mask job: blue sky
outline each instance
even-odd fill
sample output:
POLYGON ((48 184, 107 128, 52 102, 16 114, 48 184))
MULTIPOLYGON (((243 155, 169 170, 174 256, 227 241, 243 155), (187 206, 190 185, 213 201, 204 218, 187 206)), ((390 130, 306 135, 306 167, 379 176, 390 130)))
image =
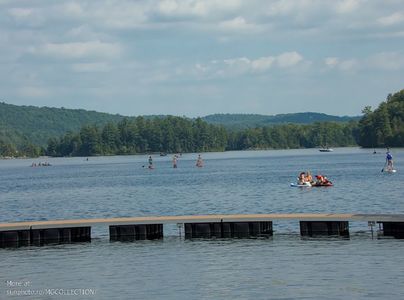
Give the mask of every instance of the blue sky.
POLYGON ((127 115, 162 114, 184 115, 192 117, 216 113, 248 113, 271 114, 312 111, 338 115, 358 115, 365 105, 377 106, 388 94, 404 88, 404 6, 402 0, 273 0, 196 0, 130 1, 100 0, 96 1, 0 0, 0 101, 13 104, 87 109, 127 115))

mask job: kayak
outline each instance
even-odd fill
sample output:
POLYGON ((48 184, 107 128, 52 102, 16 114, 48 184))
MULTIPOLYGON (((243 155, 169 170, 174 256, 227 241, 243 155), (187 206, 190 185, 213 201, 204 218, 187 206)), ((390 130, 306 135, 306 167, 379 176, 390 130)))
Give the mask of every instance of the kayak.
POLYGON ((307 182, 303 184, 293 183, 290 184, 292 188, 293 187, 311 187, 312 185, 308 182, 307 182))

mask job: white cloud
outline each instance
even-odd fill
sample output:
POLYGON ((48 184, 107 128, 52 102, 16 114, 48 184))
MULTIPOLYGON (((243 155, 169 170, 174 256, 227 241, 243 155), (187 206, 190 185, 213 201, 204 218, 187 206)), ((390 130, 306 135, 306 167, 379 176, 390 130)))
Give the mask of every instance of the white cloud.
POLYGON ((328 57, 324 60, 324 64, 329 68, 333 68, 337 69, 341 71, 351 72, 357 70, 360 66, 360 62, 356 59, 353 58, 349 59, 341 59, 337 57, 328 57))
POLYGON ((43 87, 35 86, 20 86, 22 87, 18 88, 17 93, 21 96, 29 98, 41 98, 50 96, 51 94, 50 90, 43 87))
POLYGON ((252 61, 251 64, 252 69, 256 71, 263 72, 269 69, 273 64, 273 63, 276 59, 275 57, 271 56, 267 57, 262 57, 252 61))
POLYGON ((396 12, 392 14, 387 16, 381 17, 377 20, 379 24, 383 25, 384 26, 389 26, 399 24, 404 22, 404 13, 402 12, 396 12))
POLYGON ((324 61, 327 66, 331 68, 333 68, 337 66, 339 62, 339 59, 336 57, 329 57, 324 60, 324 61))
POLYGON ((351 29, 372 28, 376 20, 379 24, 386 26, 403 23, 403 15, 399 0, 390 0, 386 5, 380 1, 356 0, 338 0, 334 1, 312 0, 274 0, 270 1, 260 0, 243 1, 239 0, 139 0, 135 1, 123 0, 77 1, 60 1, 48 3, 43 0, 28 3, 27 7, 17 7, 9 3, 8 14, 29 26, 36 27, 40 25, 46 26, 51 29, 56 25, 67 25, 63 23, 72 23, 71 28, 82 26, 87 26, 95 30, 128 30, 132 29, 147 30, 155 29, 170 30, 201 30, 216 33, 219 25, 220 30, 231 30, 236 33, 252 32, 258 34, 267 31, 281 35, 292 27, 297 31, 309 30, 311 32, 328 34, 333 31, 338 32, 344 32, 350 35, 356 33, 351 29))
POLYGON ((358 9, 362 1, 360 0, 341 0, 343 1, 338 1, 336 4, 336 8, 337 12, 341 14, 352 13, 358 9))
POLYGON ((302 56, 298 52, 294 51, 292 52, 286 52, 276 56, 267 56, 254 59, 243 57, 220 60, 214 60, 205 65, 199 63, 195 65, 196 72, 202 75, 219 76, 221 77, 242 75, 248 73, 264 73, 274 68, 283 69, 288 69, 298 65, 304 61, 302 56))
POLYGON ((341 71, 347 71, 349 72, 361 70, 386 71, 395 71, 404 69, 404 54, 400 52, 380 52, 361 59, 353 58, 346 59, 342 59, 337 57, 329 57, 324 60, 324 64, 329 68, 333 68, 337 69, 341 71))
POLYGON ((172 17, 188 17, 193 16, 204 17, 213 16, 219 14, 225 14, 230 11, 231 12, 237 9, 241 6, 241 0, 228 0, 224 1, 216 0, 164 0, 158 2, 157 6, 157 11, 155 12, 165 16, 172 17))
POLYGON ((106 72, 110 69, 108 65, 109 64, 107 64, 103 62, 99 62, 95 63, 81 63, 73 64, 72 66, 72 70, 76 72, 106 72))
POLYGON ((38 47, 34 47, 30 49, 30 52, 37 55, 47 56, 59 58, 74 58, 99 57, 112 58, 117 57, 122 53, 122 48, 120 45, 111 43, 106 43, 98 41, 90 41, 88 42, 81 42, 59 43, 48 43, 38 47))
POLYGON ((84 8, 79 4, 81 3, 73 2, 69 2, 61 5, 63 13, 66 15, 68 15, 75 18, 82 16, 85 14, 85 8, 84 8))
POLYGON ((290 52, 282 53, 282 54, 278 56, 276 60, 280 68, 288 68, 294 66, 303 60, 303 57, 298 53, 294 51, 295 52, 290 52))
POLYGON ((365 62, 368 67, 375 68, 381 70, 393 71, 397 70, 404 69, 404 56, 402 53, 396 52, 383 52, 375 54, 369 57, 365 62))
POLYGON ((271 16, 285 15, 290 13, 293 11, 296 4, 295 2, 295 4, 290 1, 275 1, 271 3, 269 3, 267 10, 267 14, 271 16))
POLYGON ((257 25, 250 23, 247 22, 243 17, 239 16, 232 19, 223 21, 219 23, 219 28, 226 31, 234 31, 239 33, 244 31, 255 31, 259 29, 257 25))
POLYGON ((9 15, 16 18, 23 18, 31 16, 33 11, 31 10, 33 9, 25 8, 11 8, 13 9, 9 9, 9 15))
POLYGON ((99 5, 95 2, 95 7, 92 7, 93 11, 87 11, 87 14, 89 14, 88 18, 93 20, 97 26, 102 27, 109 27, 115 29, 125 29, 138 28, 144 26, 148 22, 148 18, 147 14, 149 10, 148 5, 134 1, 135 2, 108 2, 104 5, 99 5))
POLYGON ((344 60, 339 63, 339 68, 344 71, 354 71, 359 65, 358 61, 355 59, 347 59, 349 60, 344 60))

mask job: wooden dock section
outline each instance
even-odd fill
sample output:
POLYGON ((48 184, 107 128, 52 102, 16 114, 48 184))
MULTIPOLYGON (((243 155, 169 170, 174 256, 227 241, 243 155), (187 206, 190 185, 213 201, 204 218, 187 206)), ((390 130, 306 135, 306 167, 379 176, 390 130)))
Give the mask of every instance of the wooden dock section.
POLYGON ((381 230, 383 224, 384 235, 400 238, 404 238, 404 214, 344 214, 322 213, 294 213, 292 214, 250 214, 216 215, 166 216, 84 219, 70 220, 34 221, 7 223, 0 223, 0 247, 6 246, 10 243, 35 244, 42 244, 48 242, 82 242, 91 240, 91 226, 105 225, 109 227, 111 240, 142 239, 157 239, 163 237, 163 224, 178 224, 185 229, 185 238, 233 238, 261 236, 273 236, 273 222, 290 221, 298 221, 300 225, 300 232, 302 236, 330 235, 349 236, 349 222, 367 222, 371 227, 378 223, 381 230))
POLYGON ((383 222, 404 222, 404 214, 344 214, 322 213, 294 213, 290 214, 245 214, 223 215, 200 215, 178 216, 135 217, 119 218, 103 218, 87 219, 65 220, 41 221, 14 222, 12 223, 0 223, 0 231, 16 230, 37 229, 72 227, 79 227, 99 225, 126 225, 161 224, 195 223, 226 222, 266 221, 281 221, 285 220, 308 221, 332 221, 383 222))

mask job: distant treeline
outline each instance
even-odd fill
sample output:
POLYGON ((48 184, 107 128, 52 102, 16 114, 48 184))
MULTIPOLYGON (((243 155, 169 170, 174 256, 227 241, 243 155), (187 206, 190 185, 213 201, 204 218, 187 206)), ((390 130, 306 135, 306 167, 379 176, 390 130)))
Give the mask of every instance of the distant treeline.
MULTIPOLYGON (((208 123, 201 118, 193 119, 182 117, 166 116, 125 118, 121 116, 115 116, 116 119, 108 121, 106 115, 90 112, 95 125, 85 125, 69 131, 61 137, 49 139, 46 145, 37 144, 20 130, 7 128, 2 115, 0 125, 0 157, 33 157, 41 155, 58 156, 82 156, 131 154, 163 152, 168 153, 260 149, 309 148, 323 146, 333 147, 359 145, 363 147, 404 147, 404 89, 390 96, 373 111, 370 107, 365 107, 363 116, 359 122, 352 120, 348 122, 316 122, 312 124, 287 124, 260 126, 253 128, 230 128, 208 123)), ((40 120, 39 113, 52 114, 47 107, 39 110, 29 107, 28 111, 33 110, 40 120)), ((83 120, 77 122, 85 122, 84 111, 79 110, 75 115, 73 111, 67 111, 75 116, 80 116, 83 120)), ((39 121, 40 127, 52 126, 49 121, 39 121)), ((4 109, 12 111, 14 107, 3 103, 4 109)), ((63 116, 64 110, 53 112, 63 116)), ((17 113, 12 118, 19 118, 17 113)))
POLYGON ((147 119, 140 117, 129 119, 124 119, 116 124, 114 123, 109 123, 102 127, 95 126, 85 126, 77 133, 70 132, 59 139, 50 139, 47 148, 47 154, 51 156, 82 156, 132 154, 154 152, 184 152, 225 151, 227 143, 227 131, 222 127, 208 124, 200 119, 192 120, 185 118, 169 116, 165 118, 161 118, 147 119))
POLYGON ((359 145, 363 147, 404 147, 404 89, 392 95, 388 95, 387 99, 378 106, 373 112, 369 106, 363 110, 364 115, 359 123, 359 145))
POLYGON ((305 125, 291 124, 261 127, 252 129, 246 129, 241 131, 228 133, 227 150, 234 150, 259 149, 282 149, 323 147, 327 146, 340 147, 357 145, 357 139, 358 133, 357 122, 351 121, 348 123, 326 122, 319 122, 309 125, 305 125))
POLYGON ((356 145, 355 137, 357 130, 356 122, 344 123, 336 123, 328 122, 309 125, 283 125, 233 131, 227 131, 224 127, 210 124, 199 118, 195 120, 172 116, 162 119, 145 119, 141 117, 123 120, 117 124, 109 123, 103 127, 91 126, 85 126, 77 133, 68 133, 59 139, 51 139, 46 150, 47 155, 54 156, 78 156, 111 155, 162 152, 169 153, 259 149, 304 148, 322 145, 337 146, 343 146, 356 145))
POLYGON ((27 138, 22 137, 20 142, 18 146, 17 147, 14 143, 6 142, 0 139, 0 157, 37 157, 41 155, 45 155, 46 153, 46 149, 42 147, 35 145, 27 140, 25 139, 27 138))

